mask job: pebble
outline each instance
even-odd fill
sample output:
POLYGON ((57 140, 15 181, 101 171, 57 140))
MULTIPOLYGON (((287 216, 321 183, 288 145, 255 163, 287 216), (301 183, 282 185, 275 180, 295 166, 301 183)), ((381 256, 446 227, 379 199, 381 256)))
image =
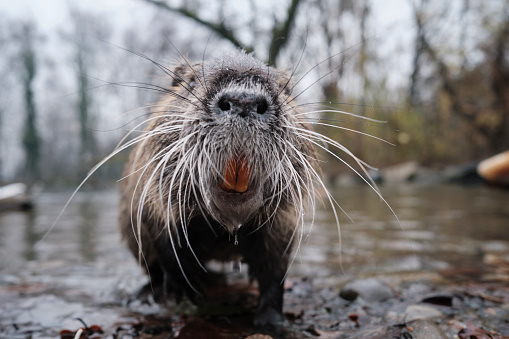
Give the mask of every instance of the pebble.
POLYGON ((429 321, 423 320, 417 320, 408 325, 413 329, 411 333, 413 339, 447 339, 447 337, 440 327, 434 323, 429 321))
POLYGON ((393 296, 393 292, 391 288, 387 285, 379 280, 374 278, 363 279, 355 280, 346 284, 340 291, 340 297, 349 301, 354 301, 357 297, 361 297, 364 301, 369 302, 377 302, 391 298, 393 296))
POLYGON ((255 334, 250 336, 249 336, 244 339, 272 339, 274 338, 268 335, 259 334, 255 334))
POLYGON ((442 312, 433 307, 425 305, 409 305, 404 312, 402 321, 407 323, 416 320, 423 320, 435 318, 445 316, 442 312))

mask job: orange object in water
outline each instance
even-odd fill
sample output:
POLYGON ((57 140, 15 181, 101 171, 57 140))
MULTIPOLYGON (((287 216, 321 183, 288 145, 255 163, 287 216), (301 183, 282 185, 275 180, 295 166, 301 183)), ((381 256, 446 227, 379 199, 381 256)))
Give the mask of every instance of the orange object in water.
POLYGON ((509 151, 507 151, 484 160, 479 163, 477 170, 480 176, 489 182, 498 183, 509 183, 509 151))

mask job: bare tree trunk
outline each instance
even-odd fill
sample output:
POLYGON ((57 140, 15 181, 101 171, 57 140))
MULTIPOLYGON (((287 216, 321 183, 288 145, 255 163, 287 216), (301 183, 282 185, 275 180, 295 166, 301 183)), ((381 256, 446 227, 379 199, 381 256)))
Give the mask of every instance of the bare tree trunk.
POLYGON ((77 74, 78 100, 76 104, 76 109, 80 125, 80 148, 81 166, 83 170, 87 170, 94 161, 98 151, 98 146, 93 127, 94 123, 94 117, 92 113, 93 98, 89 87, 89 81, 91 68, 97 67, 98 61, 98 45, 95 43, 101 43, 98 39, 105 39, 109 34, 109 30, 102 20, 94 15, 71 8, 70 14, 73 19, 74 27, 74 32, 65 38, 74 45, 74 59, 77 69, 77 74))
POLYGON ((413 106, 417 105, 419 101, 417 97, 418 93, 417 89, 422 59, 422 57, 425 51, 424 47, 425 43, 425 32, 424 25, 422 21, 422 13, 423 9, 427 3, 427 1, 422 1, 420 8, 418 10, 414 1, 410 0, 413 10, 414 20, 417 30, 416 34, 414 50, 414 54, 412 62, 412 72, 410 78, 409 95, 408 93, 410 105, 413 106))
POLYGON ((23 137, 23 146, 25 150, 26 158, 25 162, 26 180, 31 183, 39 178, 40 142, 41 142, 37 128, 37 113, 34 96, 33 87, 33 83, 36 76, 37 67, 35 51, 34 49, 35 27, 29 24, 22 25, 22 32, 20 37, 22 40, 22 49, 21 56, 23 64, 23 72, 22 83, 24 94, 24 101, 26 116, 23 137))
POLYGON ((290 37, 290 34, 293 27, 293 23, 295 18, 300 0, 293 0, 287 10, 286 18, 284 22, 279 25, 276 21, 272 33, 272 37, 271 42, 269 46, 269 54, 268 63, 272 65, 277 65, 277 58, 280 52, 287 43, 290 37))
POLYGON ((509 49, 509 13, 504 25, 500 30, 496 37, 495 53, 491 62, 491 73, 492 81, 491 86, 495 96, 494 105, 494 109, 500 111, 500 122, 495 130, 491 139, 491 149, 497 152, 509 149, 509 65, 507 52, 509 49))
POLYGON ((89 164, 91 162, 96 151, 96 144, 94 135, 91 129, 91 117, 90 112, 91 99, 89 95, 88 82, 88 78, 87 74, 88 70, 84 60, 85 57, 83 48, 78 47, 76 51, 76 59, 78 67, 78 92, 79 98, 77 107, 80 124, 80 131, 81 153, 85 164, 89 164))
MULTIPOLYGON (((368 59, 367 44, 365 43, 366 39, 366 25, 367 21, 370 11, 370 7, 369 0, 364 0, 364 4, 362 8, 360 24, 361 35, 361 39, 362 43, 360 49, 359 72, 362 78, 363 82, 363 92, 360 99, 359 114, 365 117, 366 113, 366 96, 370 87, 370 82, 368 74, 367 75, 366 64, 368 59)), ((365 139, 363 135, 357 133, 356 138, 357 138, 355 154, 361 158, 364 158, 365 149, 364 146, 364 141, 365 139)))

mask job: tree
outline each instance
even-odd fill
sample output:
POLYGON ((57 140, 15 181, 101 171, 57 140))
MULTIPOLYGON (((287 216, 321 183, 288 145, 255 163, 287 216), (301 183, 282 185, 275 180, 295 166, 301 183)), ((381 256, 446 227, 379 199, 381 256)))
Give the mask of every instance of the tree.
POLYGON ((70 42, 74 45, 74 62, 76 66, 78 97, 76 105, 76 109, 80 125, 80 144, 81 149, 80 153, 83 166, 88 168, 94 160, 97 155, 98 146, 96 138, 94 134, 93 127, 95 118, 92 110, 94 98, 90 89, 90 77, 91 71, 98 62, 97 59, 98 49, 97 45, 102 42, 99 40, 106 40, 110 32, 109 26, 105 24, 106 21, 91 14, 83 12, 75 8, 70 10, 71 17, 74 24, 73 32, 66 36, 66 40, 70 42))
MULTIPOLYGON (((6 145, 4 126, 4 116, 10 100, 9 89, 13 87, 10 81, 10 65, 11 63, 6 60, 2 60, 2 64, 0 66, 0 74, 4 75, 0 79, 0 183, 2 182, 4 173, 3 162, 6 152, 5 143, 6 145)), ((0 18, 0 48, 3 52, 4 56, 7 55, 9 38, 6 33, 8 24, 5 18, 0 18)))
POLYGON ((39 175, 40 147, 41 140, 37 128, 37 111, 35 101, 35 96, 33 87, 37 72, 37 63, 35 45, 37 37, 35 24, 31 23, 23 23, 20 27, 18 34, 18 40, 21 45, 21 53, 20 53, 22 64, 21 80, 24 94, 25 118, 23 137, 23 145, 26 157, 25 164, 26 178, 28 182, 32 182, 38 179, 39 175))
POLYGON ((430 0, 424 0, 418 5, 414 5, 414 17, 417 30, 416 49, 414 57, 414 69, 412 73, 409 97, 412 104, 428 115, 436 127, 437 139, 443 144, 438 146, 446 158, 462 161, 482 158, 509 148, 509 68, 507 55, 509 51, 509 7, 506 0, 490 3, 494 6, 471 6, 467 0, 460 11, 453 11, 449 6, 443 7, 430 0), (450 30, 443 30, 441 23, 454 20, 453 16, 461 15, 461 25, 455 26, 460 38, 456 45, 449 43, 450 30), (483 40, 467 35, 466 28, 474 27, 478 36, 482 36, 483 40), (475 13, 475 18, 481 18, 480 22, 467 22, 470 13, 475 13), (428 107, 422 104, 425 96, 431 96, 428 107), (448 148, 453 142, 457 146, 448 148))
MULTIPOLYGON (((230 42, 235 46, 248 52, 253 52, 256 47, 252 44, 246 43, 241 40, 233 27, 229 25, 229 21, 224 14, 224 2, 220 1, 218 11, 219 15, 216 21, 209 20, 202 18, 198 12, 186 4, 179 6, 173 6, 162 0, 144 0, 167 11, 173 12, 188 18, 212 31, 230 42)), ((266 48, 267 54, 267 63, 270 65, 276 65, 281 51, 288 43, 297 13, 298 8, 301 0, 291 0, 286 10, 286 14, 284 20, 278 20, 274 15, 273 24, 269 32, 270 42, 266 48)), ((257 30, 256 21, 253 19, 251 29, 253 35, 257 30)), ((254 0, 251 5, 256 12, 256 6, 254 0)), ((253 41, 257 37, 252 37, 253 41)))

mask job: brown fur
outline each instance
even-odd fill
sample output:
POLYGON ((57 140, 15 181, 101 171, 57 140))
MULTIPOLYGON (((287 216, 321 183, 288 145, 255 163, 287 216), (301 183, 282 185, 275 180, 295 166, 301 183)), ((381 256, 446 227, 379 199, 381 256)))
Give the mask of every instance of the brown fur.
POLYGON ((260 298, 255 320, 257 326, 282 322, 282 307, 283 283, 288 267, 291 246, 301 222, 302 208, 312 191, 315 169, 315 155, 312 143, 296 129, 309 129, 296 115, 298 111, 290 104, 287 74, 268 67, 246 54, 239 53, 203 64, 178 66, 167 72, 172 78, 171 85, 155 107, 144 133, 145 139, 138 142, 125 167, 125 178, 121 185, 120 225, 122 233, 131 251, 150 276, 154 286, 175 294, 178 300, 185 294, 192 299, 198 294, 202 294, 202 276, 207 273, 199 266, 212 259, 229 260, 240 258, 249 265, 250 275, 260 285, 260 298), (217 188, 228 159, 240 153, 249 160, 251 168, 250 189, 246 194, 226 193, 217 188), (218 108, 219 98, 227 98, 233 107, 229 110, 218 108), (256 99, 268 103, 267 110, 257 108, 256 99), (236 107, 248 117, 240 117, 232 113, 236 107), (247 96, 248 104, 236 99, 242 95, 247 96))

